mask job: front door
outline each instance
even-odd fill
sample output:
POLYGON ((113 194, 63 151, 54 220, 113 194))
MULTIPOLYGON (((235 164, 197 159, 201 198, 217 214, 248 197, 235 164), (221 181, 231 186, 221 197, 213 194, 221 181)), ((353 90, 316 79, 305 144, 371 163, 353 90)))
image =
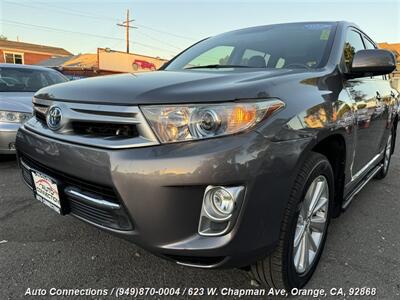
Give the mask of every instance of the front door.
MULTIPOLYGON (((387 108, 382 93, 381 84, 382 78, 368 77, 363 78, 350 79, 345 82, 345 86, 349 94, 353 101, 353 110, 355 114, 356 121, 355 144, 353 157, 353 161, 351 165, 351 176, 354 183, 361 179, 365 173, 377 163, 380 159, 379 155, 386 124, 387 116, 387 108)), ((345 46, 344 53, 345 63, 349 69, 355 53, 360 50, 366 49, 363 39, 360 33, 354 29, 349 29, 345 46)))

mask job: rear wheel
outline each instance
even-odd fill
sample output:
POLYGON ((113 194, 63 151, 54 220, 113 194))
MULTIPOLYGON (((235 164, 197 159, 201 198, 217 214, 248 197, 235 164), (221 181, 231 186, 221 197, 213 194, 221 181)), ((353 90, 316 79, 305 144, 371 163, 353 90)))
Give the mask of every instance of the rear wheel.
POLYGON ((382 163, 383 167, 381 169, 377 174, 375 177, 377 179, 382 179, 386 177, 388 173, 391 159, 393 145, 393 141, 394 137, 393 134, 393 130, 392 130, 387 140, 384 152, 384 156, 381 163, 382 163))
POLYGON ((294 288, 299 288, 305 285, 311 277, 316 268, 325 244, 330 217, 331 209, 331 202, 333 198, 334 179, 331 165, 324 155, 316 153, 312 153, 302 167, 295 181, 281 227, 281 233, 278 246, 270 256, 258 262, 251 266, 251 270, 256 280, 270 288, 283 288, 287 290, 294 288))

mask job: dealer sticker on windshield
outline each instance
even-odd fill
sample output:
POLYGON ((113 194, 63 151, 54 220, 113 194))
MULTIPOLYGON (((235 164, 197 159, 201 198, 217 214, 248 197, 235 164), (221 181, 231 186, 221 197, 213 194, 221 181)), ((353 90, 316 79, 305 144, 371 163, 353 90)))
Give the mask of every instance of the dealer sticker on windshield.
POLYGON ((57 185, 52 179, 36 171, 32 171, 32 176, 34 181, 35 189, 35 194, 37 199, 57 212, 61 214, 61 205, 57 185))

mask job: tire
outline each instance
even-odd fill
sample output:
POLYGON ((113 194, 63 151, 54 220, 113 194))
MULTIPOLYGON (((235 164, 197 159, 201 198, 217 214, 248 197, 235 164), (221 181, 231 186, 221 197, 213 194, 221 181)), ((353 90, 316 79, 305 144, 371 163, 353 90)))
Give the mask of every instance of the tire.
POLYGON ((393 151, 395 137, 395 133, 394 129, 392 129, 388 137, 385 148, 384 152, 384 156, 381 162, 382 165, 383 163, 383 166, 379 172, 375 175, 375 179, 381 180, 387 176, 389 170, 391 159, 391 158, 393 151))
MULTIPOLYGON (((332 207, 332 202, 334 198, 334 175, 330 164, 326 157, 318 153, 313 152, 310 156, 303 164, 295 180, 284 215, 281 226, 280 238, 277 247, 269 256, 262 260, 257 262, 251 266, 251 272, 257 281, 269 288, 285 289, 289 291, 293 288, 300 288, 304 286, 311 277, 317 266, 326 241, 327 231, 331 215, 332 207), (321 232, 318 247, 308 268, 301 272, 299 265, 295 267, 294 244, 294 237, 305 220, 300 221, 300 214, 303 214, 303 208, 307 207, 305 199, 310 199, 307 198, 310 186, 316 182, 319 184, 323 182, 325 188, 327 187, 328 191, 325 190, 324 195, 329 198, 324 202, 326 220, 321 232)), ((314 216, 312 219, 318 217, 314 216)))

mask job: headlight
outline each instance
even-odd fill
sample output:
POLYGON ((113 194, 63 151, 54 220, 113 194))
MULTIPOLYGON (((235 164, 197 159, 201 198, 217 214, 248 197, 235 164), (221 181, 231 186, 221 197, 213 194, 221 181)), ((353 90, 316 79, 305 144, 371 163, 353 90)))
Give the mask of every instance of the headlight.
POLYGON ((271 114, 284 107, 284 103, 276 99, 271 100, 234 102, 215 104, 172 105, 162 105, 140 106, 143 112, 150 125, 157 136, 162 143, 167 143, 207 138, 215 137, 237 133, 248 129, 270 116, 271 114))
POLYGON ((16 112, 8 111, 0 111, 0 122, 15 123, 23 123, 27 121, 32 115, 29 113, 16 112))

